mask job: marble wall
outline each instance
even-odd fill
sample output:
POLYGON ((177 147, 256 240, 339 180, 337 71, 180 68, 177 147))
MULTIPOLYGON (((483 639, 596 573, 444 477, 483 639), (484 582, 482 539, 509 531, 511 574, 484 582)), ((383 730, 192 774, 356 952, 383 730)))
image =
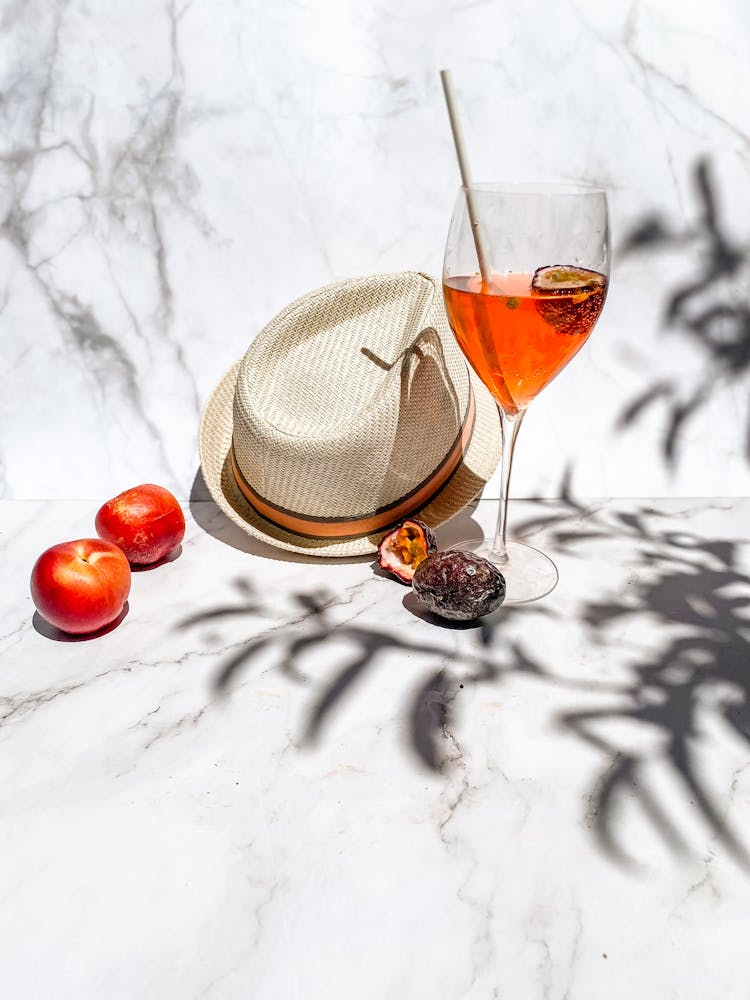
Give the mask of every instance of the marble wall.
POLYGON ((339 277, 408 267, 437 272, 458 178, 437 73, 452 66, 476 178, 578 176, 610 189, 615 258, 610 298, 595 335, 575 362, 532 408, 520 439, 514 493, 555 496, 566 481, 581 496, 750 494, 750 60, 750 9, 743 0, 714 0, 709 17, 698 2, 569 0, 548 5, 514 0, 351 0, 261 3, 255 0, 0 0, 1 87, 0 394, 0 485, 6 497, 102 497, 140 481, 158 481, 187 497, 197 469, 196 436, 200 407, 216 381, 271 316, 297 294, 339 277))

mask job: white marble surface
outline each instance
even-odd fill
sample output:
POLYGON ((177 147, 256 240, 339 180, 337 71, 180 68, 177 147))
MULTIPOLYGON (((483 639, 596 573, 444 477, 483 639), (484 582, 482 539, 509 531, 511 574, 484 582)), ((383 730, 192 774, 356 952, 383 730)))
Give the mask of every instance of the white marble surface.
POLYGON ((436 72, 448 64, 454 72, 476 177, 576 176, 606 184, 611 190, 615 262, 610 298, 594 338, 562 378, 541 397, 525 425, 515 474, 518 495, 559 495, 566 470, 581 495, 741 495, 750 493, 748 450, 750 139, 749 7, 739 0, 718 0, 710 6, 654 0, 577 0, 541 5, 515 0, 243 2, 200 0, 0 0, 0 371, 0 488, 6 497, 109 496, 137 482, 158 481, 187 499, 196 469, 196 432, 200 406, 217 380, 274 313, 296 295, 340 276, 404 268, 439 271, 457 174, 436 72), (617 423, 640 394, 655 387, 657 394, 625 431, 617 423), (702 162, 717 206, 712 216, 698 183, 702 162), (664 443, 673 424, 679 433, 671 460, 663 456, 664 443))
MULTIPOLYGON (((746 924, 750 897, 749 501, 670 501, 516 504, 511 520, 555 554, 562 577, 556 592, 536 606, 498 611, 489 628, 444 628, 415 616, 407 588, 375 574, 369 564, 282 561, 266 558, 209 504, 194 504, 182 553, 173 563, 134 575, 128 615, 113 632, 85 641, 65 642, 34 619, 26 582, 36 554, 49 543, 90 533, 95 503, 5 501, 0 506, 4 596, 0 644, 0 955, 4 995, 17 1000, 152 1000, 423 999, 631 1000, 635 997, 680 1000, 747 998, 746 924)), ((493 519, 492 503, 441 530, 441 542, 493 519)))

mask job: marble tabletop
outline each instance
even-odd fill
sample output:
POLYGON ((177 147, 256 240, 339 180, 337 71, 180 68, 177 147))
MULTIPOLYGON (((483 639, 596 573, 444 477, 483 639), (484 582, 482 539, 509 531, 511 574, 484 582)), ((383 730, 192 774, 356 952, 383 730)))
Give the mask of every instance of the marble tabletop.
MULTIPOLYGON (((750 898, 749 500, 581 501, 513 503, 512 524, 554 554, 561 573, 558 589, 540 604, 498 611, 480 626, 450 627, 421 615, 408 588, 379 574, 369 561, 330 562, 284 558, 245 537, 207 501, 186 506, 189 530, 177 559, 134 575, 127 614, 116 628, 91 640, 67 641, 36 616, 26 586, 35 556, 50 543, 91 534, 96 501, 5 501, 1 505, 4 608, 1 631, 0 936, 4 996, 17 1000, 305 998, 500 1000, 700 1000, 748 997, 745 929, 750 898)), ((443 545, 491 525, 495 503, 484 500, 440 530, 443 545)))

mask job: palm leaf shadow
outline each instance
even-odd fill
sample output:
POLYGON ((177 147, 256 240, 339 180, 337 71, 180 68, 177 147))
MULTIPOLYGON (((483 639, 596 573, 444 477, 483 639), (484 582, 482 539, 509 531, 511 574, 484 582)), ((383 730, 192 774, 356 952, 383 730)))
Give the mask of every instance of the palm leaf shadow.
MULTIPOLYGON (((715 685, 729 687, 730 698, 713 702, 716 712, 746 743, 750 743, 750 640, 745 617, 750 580, 738 567, 738 542, 673 531, 672 520, 662 526, 659 512, 647 507, 619 513, 584 506, 569 496, 552 511, 527 523, 576 555, 588 543, 607 536, 631 544, 634 573, 626 596, 610 600, 597 593, 583 599, 576 613, 595 645, 607 650, 609 637, 622 634, 631 619, 644 614, 664 628, 655 645, 625 664, 626 678, 617 682, 556 673, 532 653, 522 634, 506 639, 503 628, 490 621, 460 640, 448 663, 440 632, 428 643, 376 624, 334 620, 328 610, 352 602, 347 595, 296 593, 291 612, 230 652, 215 679, 215 690, 225 693, 241 671, 261 661, 299 683, 310 682, 304 663, 313 661, 326 671, 322 685, 315 685, 300 735, 302 745, 318 744, 336 712, 386 653, 427 668, 405 706, 409 745, 419 763, 432 774, 445 773, 463 752, 454 735, 459 680, 481 684, 516 675, 572 692, 600 693, 606 703, 594 709, 573 706, 556 717, 563 729, 594 748, 604 758, 589 795, 592 832, 604 853, 623 867, 637 866, 619 821, 623 805, 635 806, 657 834, 679 854, 689 851, 688 840, 666 801, 652 792, 651 767, 666 768, 680 794, 690 798, 712 834, 741 867, 750 870, 750 854, 700 773, 704 735, 697 718, 707 703, 703 695, 715 685), (640 752, 616 734, 622 721, 656 733, 659 739, 640 752)), ((243 614, 269 616, 263 600, 246 589, 242 601, 186 618, 182 624, 193 626, 243 614)))
POLYGON ((455 700, 457 683, 450 673, 442 668, 429 675, 427 679, 416 691, 409 711, 411 743, 417 756, 429 770, 439 773, 446 769, 446 757, 443 752, 445 740, 451 738, 449 728, 453 721, 452 707, 455 700))
MULTIPOLYGON (((692 371, 683 371, 679 379, 657 375, 653 383, 625 405, 614 422, 616 432, 626 431, 648 409, 662 401, 665 405, 665 425, 661 445, 661 455, 666 468, 674 471, 682 455, 682 444, 687 423, 699 413, 723 387, 746 379, 750 374, 750 316, 739 270, 750 265, 748 247, 737 242, 726 229, 719 210, 719 196, 709 160, 702 156, 693 167, 693 178, 699 219, 697 228, 680 232, 671 228, 657 215, 649 214, 625 236, 621 248, 623 256, 684 248, 686 265, 694 273, 691 279, 683 281, 670 291, 663 309, 663 327, 696 347, 703 356, 692 371), (696 259, 701 261, 699 270, 694 272, 696 259), (702 253, 696 257, 696 246, 702 253)), ((743 435, 745 455, 750 462, 750 417, 749 413, 743 435)))

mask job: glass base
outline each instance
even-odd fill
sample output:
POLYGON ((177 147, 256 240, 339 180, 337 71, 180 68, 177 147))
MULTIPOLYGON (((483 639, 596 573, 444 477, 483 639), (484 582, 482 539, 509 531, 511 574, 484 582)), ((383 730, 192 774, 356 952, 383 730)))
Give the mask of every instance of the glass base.
POLYGON ((555 587, 558 581, 558 571, 552 560, 539 550, 519 542, 509 541, 507 545, 508 559, 502 563, 492 551, 494 538, 483 539, 470 539, 451 546, 452 549, 459 549, 472 552, 491 561, 499 568, 506 580, 506 596, 502 606, 526 604, 535 601, 549 594, 555 587))

